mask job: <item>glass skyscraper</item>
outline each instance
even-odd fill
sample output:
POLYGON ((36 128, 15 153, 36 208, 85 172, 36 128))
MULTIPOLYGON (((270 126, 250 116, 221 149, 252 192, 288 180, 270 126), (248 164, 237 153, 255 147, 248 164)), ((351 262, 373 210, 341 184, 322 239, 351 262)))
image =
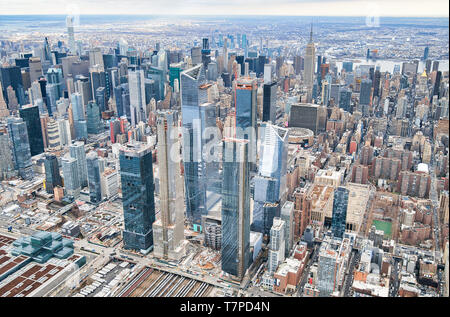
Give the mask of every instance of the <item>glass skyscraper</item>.
POLYGON ((80 141, 77 141, 70 145, 69 148, 70 156, 75 159, 77 160, 77 168, 78 172, 77 173, 79 180, 80 186, 83 187, 87 186, 87 175, 86 158, 86 154, 85 150, 84 143, 80 141))
POLYGON ((30 149, 31 156, 33 156, 44 152, 44 147, 42 131, 39 110, 38 105, 34 106, 30 105, 19 109, 20 116, 25 122, 27 127, 30 149))
POLYGON ((206 143, 212 139, 210 136, 202 135, 206 128, 216 128, 216 120, 215 105, 208 103, 207 87, 210 87, 206 84, 205 73, 202 63, 181 73, 181 95, 183 134, 183 158, 185 181, 186 214, 189 221, 193 224, 194 230, 200 230, 202 215, 207 215, 208 211, 208 197, 220 196, 220 180, 218 164, 214 159, 210 162, 206 162, 202 152, 206 143))
POLYGON ((92 101, 90 101, 87 106, 86 110, 87 116, 87 132, 90 134, 97 134, 101 132, 102 132, 102 124, 100 116, 100 109, 97 103, 92 101))
POLYGON ((8 133, 12 147, 12 151, 15 169, 18 170, 19 174, 23 179, 30 180, 34 177, 34 173, 32 167, 31 155, 28 134, 26 124, 22 118, 10 117, 7 122, 8 128, 8 133))
POLYGON ((269 123, 270 124, 263 124, 261 128, 262 132, 261 151, 259 165, 259 173, 254 179, 254 184, 255 188, 252 230, 260 232, 264 234, 269 234, 272 223, 274 217, 279 215, 280 202, 283 203, 286 195, 286 176, 287 154, 287 147, 288 129, 278 127, 269 123))
POLYGON ((122 197, 124 217, 124 225, 123 236, 124 248, 138 250, 147 251, 153 244, 153 234, 152 225, 155 221, 154 183, 152 161, 152 153, 150 147, 144 144, 135 143, 121 148, 119 158, 122 189, 122 197))
POLYGON ((56 156, 51 154, 46 154, 48 155, 45 155, 44 163, 45 169, 45 188, 47 193, 52 194, 53 194, 54 187, 58 186, 62 186, 62 180, 59 169, 57 157, 56 156))
POLYGON ((333 208, 332 215, 332 224, 331 229, 335 237, 342 238, 346 228, 346 221, 348 202, 349 194, 349 190, 344 187, 338 187, 334 192, 333 208))
POLYGON ((90 201, 92 203, 98 203, 102 200, 101 189, 101 184, 100 175, 101 173, 99 163, 98 155, 94 152, 90 152, 86 157, 88 181, 90 201))
POLYGON ((75 197, 75 198, 79 196, 81 188, 80 183, 78 164, 77 160, 72 157, 67 157, 61 159, 63 175, 64 176, 64 180, 65 194, 75 197))
POLYGON ((242 279, 251 262, 250 251, 250 199, 249 176, 248 147, 248 140, 228 139, 224 139, 223 164, 222 205, 222 245, 221 249, 222 261, 222 270, 240 279, 242 279))

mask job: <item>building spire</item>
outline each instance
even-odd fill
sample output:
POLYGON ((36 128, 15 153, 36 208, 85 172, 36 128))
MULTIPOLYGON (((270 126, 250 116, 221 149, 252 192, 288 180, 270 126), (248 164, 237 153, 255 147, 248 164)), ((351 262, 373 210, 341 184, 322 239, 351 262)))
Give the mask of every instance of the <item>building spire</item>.
POLYGON ((312 43, 313 39, 312 40, 313 34, 313 24, 311 21, 310 39, 310 41, 308 42, 312 43))

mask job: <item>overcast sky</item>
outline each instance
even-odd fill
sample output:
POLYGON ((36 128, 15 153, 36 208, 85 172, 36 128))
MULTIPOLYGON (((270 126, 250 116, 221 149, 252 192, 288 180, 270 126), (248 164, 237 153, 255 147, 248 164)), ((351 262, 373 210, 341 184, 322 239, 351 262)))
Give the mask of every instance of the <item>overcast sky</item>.
POLYGON ((270 15, 313 16, 403 16, 422 17, 449 17, 449 0, 69 0, 0 0, 0 14, 64 14, 76 12, 80 14, 159 14, 198 15, 270 15))

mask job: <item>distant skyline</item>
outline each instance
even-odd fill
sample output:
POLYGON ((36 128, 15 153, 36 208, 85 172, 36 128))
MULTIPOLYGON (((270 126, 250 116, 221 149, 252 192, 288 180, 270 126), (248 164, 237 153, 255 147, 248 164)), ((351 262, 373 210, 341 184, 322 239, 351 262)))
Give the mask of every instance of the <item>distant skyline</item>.
POLYGON ((140 15, 268 15, 291 16, 369 16, 392 17, 449 17, 449 5, 448 0, 372 0, 368 1, 360 0, 233 0, 133 0, 126 1, 122 0, 99 0, 95 1, 89 0, 17 0, 13 1, 7 0, 0 0, 0 15, 32 15, 71 14, 117 14, 140 15))

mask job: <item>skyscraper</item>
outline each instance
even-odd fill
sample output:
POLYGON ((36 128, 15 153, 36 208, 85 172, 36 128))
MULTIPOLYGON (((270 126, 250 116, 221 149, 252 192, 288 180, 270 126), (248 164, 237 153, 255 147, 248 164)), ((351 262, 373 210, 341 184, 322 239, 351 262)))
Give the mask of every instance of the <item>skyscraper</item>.
POLYGON ((76 50, 74 32, 74 16, 70 15, 68 15, 66 19, 66 23, 68 35, 68 39, 69 49, 72 54, 76 54, 76 50))
POLYGON ((102 198, 101 185, 101 181, 100 177, 101 173, 100 168, 98 155, 94 152, 90 152, 86 157, 87 172, 88 178, 89 194, 91 203, 99 203, 102 198))
POLYGON ((56 156, 52 154, 47 154, 44 159, 45 175, 45 188, 47 193, 52 194, 53 194, 54 187, 59 186, 63 186, 58 164, 58 161, 56 156))
POLYGON ((144 144, 134 143, 121 148, 119 156, 121 181, 122 187, 122 197, 124 216, 124 225, 123 236, 124 248, 129 249, 140 250, 145 253, 153 246, 153 238, 152 225, 155 220, 154 185, 152 161, 152 153, 150 147, 144 144))
POLYGON ((31 155, 28 134, 26 124, 22 118, 13 117, 9 117, 7 121, 8 127, 8 134, 10 139, 10 143, 12 147, 12 151, 15 169, 19 171, 19 176, 26 180, 30 180, 34 177, 34 173, 32 167, 31 155))
POLYGON ((153 223, 153 230, 154 252, 154 256, 173 260, 178 260, 183 256, 185 251, 183 243, 184 237, 184 224, 183 181, 180 172, 180 148, 178 138, 176 113, 172 111, 166 111, 157 113, 157 122, 158 144, 157 151, 159 170, 160 214, 160 218, 153 223))
POLYGON ((250 162, 255 162, 256 160, 257 121, 257 84, 256 79, 244 78, 239 78, 236 83, 235 97, 236 119, 236 138, 241 139, 249 139, 249 149, 248 158, 250 162))
POLYGON ((280 218, 277 217, 273 219, 273 224, 270 231, 270 239, 268 257, 268 269, 271 273, 275 272, 279 264, 283 262, 285 257, 285 235, 284 237, 285 229, 285 222, 280 218))
POLYGON ((87 178, 86 153, 85 150, 84 143, 80 141, 77 141, 70 145, 69 148, 70 156, 75 159, 76 159, 77 169, 77 175, 79 179, 80 187, 84 187, 88 185, 87 178))
POLYGON ((338 187, 334 192, 333 206, 332 219, 332 224, 331 229, 335 237, 342 238, 346 228, 346 223, 347 211, 349 195, 349 190, 344 187, 338 187))
POLYGON ((30 145, 30 150, 31 156, 33 156, 44 152, 44 146, 42 132, 41 124, 38 106, 27 105, 19 109, 20 116, 24 121, 26 123, 30 145))
POLYGON ((276 118, 276 109, 277 89, 277 85, 276 81, 271 83, 265 84, 263 86, 263 106, 262 121, 266 122, 269 121, 273 123, 275 122, 276 118))
POLYGON ((72 196, 76 198, 79 196, 81 188, 80 183, 79 171, 78 166, 78 160, 72 157, 65 157, 61 159, 62 169, 64 180, 65 194, 72 196))
POLYGON ((90 134, 97 134, 101 132, 102 132, 103 125, 100 118, 101 114, 100 113, 100 109, 97 103, 93 101, 90 101, 87 106, 86 110, 87 118, 87 132, 90 134))
POLYGON ((183 158, 185 181, 186 214, 189 221, 193 224, 194 230, 201 230, 201 223, 202 215, 208 214, 207 196, 207 192, 212 190, 217 182, 218 176, 217 162, 206 162, 202 152, 205 146, 210 140, 209 136, 203 135, 207 128, 216 128, 216 124, 215 105, 208 103, 207 87, 203 63, 196 66, 181 73, 181 100, 183 135, 183 158))
POLYGON ((130 98, 131 120, 131 125, 136 126, 140 121, 144 121, 146 117, 147 118, 145 98, 144 72, 143 70, 142 70, 138 70, 134 71, 130 71, 128 75, 129 77, 129 94, 130 98))
POLYGON ((304 84, 311 89, 313 85, 314 81, 315 61, 315 46, 313 41, 313 37, 312 24, 311 26, 310 37, 309 42, 306 47, 304 62, 304 84))
POLYGON ((250 253, 250 199, 249 176, 248 147, 248 140, 230 139, 224 139, 223 164, 222 205, 222 246, 221 250, 222 258, 222 270, 240 279, 242 279, 251 262, 250 253))

